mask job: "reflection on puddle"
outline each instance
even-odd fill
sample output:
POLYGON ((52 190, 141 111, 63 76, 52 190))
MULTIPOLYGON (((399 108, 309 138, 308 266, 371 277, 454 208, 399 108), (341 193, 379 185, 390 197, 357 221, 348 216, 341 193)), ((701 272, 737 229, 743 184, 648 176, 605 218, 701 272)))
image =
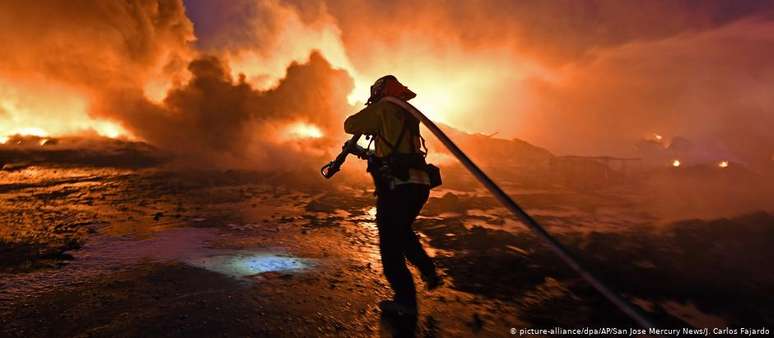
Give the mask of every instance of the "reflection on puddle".
POLYGON ((357 224, 358 226, 363 227, 372 231, 376 231, 376 206, 365 209, 362 209, 362 213, 358 213, 353 216, 344 217, 346 220, 351 221, 357 224))
POLYGON ((202 258, 188 261, 189 264, 212 271, 235 277, 249 276, 266 272, 283 272, 300 271, 312 266, 313 262, 309 259, 302 259, 284 255, 280 255, 269 253, 245 253, 234 255, 224 255, 202 258))
POLYGON ((313 266, 314 260, 297 258, 287 255, 282 249, 256 251, 234 250, 212 248, 210 243, 219 239, 221 235, 216 229, 206 228, 176 228, 158 232, 147 238, 135 238, 124 236, 94 236, 82 249, 72 253, 75 259, 61 269, 50 269, 18 274, 0 273, 0 312, 6 302, 13 300, 27 298, 37 293, 80 283, 124 270, 151 263, 171 263, 180 262, 230 276, 239 277, 273 271, 283 272, 300 271, 313 266))

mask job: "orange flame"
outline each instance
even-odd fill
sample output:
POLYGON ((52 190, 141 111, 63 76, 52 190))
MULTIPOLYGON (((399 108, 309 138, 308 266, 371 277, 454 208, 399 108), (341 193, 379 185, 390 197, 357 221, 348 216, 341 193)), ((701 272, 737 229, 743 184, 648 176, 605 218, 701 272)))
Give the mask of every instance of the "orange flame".
POLYGON ((298 122, 290 125, 286 132, 286 136, 291 139, 315 139, 323 137, 323 133, 320 128, 312 124, 302 122, 298 122))
POLYGON ((84 94, 62 85, 54 83, 26 81, 10 81, 0 78, 0 111, 11 118, 0 120, 0 141, 7 141, 10 135, 26 135, 44 137, 79 133, 90 130, 102 136, 113 138, 122 136, 131 137, 127 131, 118 124, 108 121, 96 119, 90 116, 88 112, 88 99, 84 94))
POLYGON ((679 167, 681 166, 681 162, 679 160, 675 159, 674 161, 673 159, 672 166, 675 167, 679 167))

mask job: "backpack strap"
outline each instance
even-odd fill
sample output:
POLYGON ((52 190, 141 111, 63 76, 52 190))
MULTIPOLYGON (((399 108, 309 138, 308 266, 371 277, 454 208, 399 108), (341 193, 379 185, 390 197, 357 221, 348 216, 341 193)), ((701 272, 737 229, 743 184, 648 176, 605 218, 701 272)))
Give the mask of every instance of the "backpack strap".
POLYGON ((425 143, 425 139, 420 135, 415 135, 418 136, 421 142, 421 149, 419 149, 419 152, 423 155, 421 156, 426 157, 428 153, 428 150, 425 143))
MULTIPOLYGON (((397 153, 397 149, 404 137, 405 133, 408 128, 409 118, 411 116, 406 110, 407 109, 406 103, 395 98, 391 97, 384 97, 380 100, 388 101, 401 108, 404 116, 403 125, 395 144, 390 143, 386 138, 378 134, 376 136, 382 139, 391 151, 388 156, 397 153)), ((414 151, 420 154, 424 157, 426 157, 428 152, 425 144, 425 140, 419 133, 419 128, 414 132, 413 127, 409 132, 420 139, 421 143, 414 151)))
POLYGON ((407 129, 407 119, 404 119, 404 122, 395 144, 390 143, 387 139, 380 135, 378 135, 390 149, 390 154, 387 155, 387 156, 391 155, 396 154, 399 146, 407 129))
MULTIPOLYGON (((403 108, 404 112, 409 116, 413 116, 408 112, 411 110, 416 110, 416 108, 407 102, 401 100, 390 96, 384 96, 381 100, 389 102, 399 107, 403 108)), ((411 133, 418 137, 421 142, 420 147, 417 151, 418 153, 422 154, 423 157, 427 157, 427 145, 425 145, 425 139, 419 132, 418 126, 415 134, 412 127, 411 133)), ((404 128, 406 127, 405 123, 409 123, 407 118, 404 124, 404 128)), ((395 148, 390 143, 390 148, 393 149, 395 148)))

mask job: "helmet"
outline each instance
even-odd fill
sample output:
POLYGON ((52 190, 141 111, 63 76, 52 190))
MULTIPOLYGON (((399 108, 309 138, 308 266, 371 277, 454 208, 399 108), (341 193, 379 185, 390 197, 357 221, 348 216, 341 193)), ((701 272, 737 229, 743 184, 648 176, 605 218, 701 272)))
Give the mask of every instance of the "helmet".
POLYGON ((386 75, 376 80, 374 84, 370 88, 371 95, 366 103, 368 105, 377 101, 385 96, 392 96, 407 101, 417 96, 416 94, 399 82, 395 76, 391 75, 386 75))

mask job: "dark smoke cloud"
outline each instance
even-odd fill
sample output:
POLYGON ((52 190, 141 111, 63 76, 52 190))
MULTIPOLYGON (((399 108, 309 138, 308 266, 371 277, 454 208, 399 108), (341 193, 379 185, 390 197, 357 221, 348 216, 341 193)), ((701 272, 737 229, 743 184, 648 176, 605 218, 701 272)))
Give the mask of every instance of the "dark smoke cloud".
MULTIPOLYGON (((200 162, 215 161, 224 166, 249 166, 248 162, 277 156, 288 159, 309 154, 282 141, 282 128, 293 122, 312 123, 322 128, 326 134, 330 134, 341 125, 340 120, 353 109, 346 101, 346 96, 352 88, 352 81, 344 71, 332 69, 329 63, 317 53, 312 53, 305 64, 294 63, 288 68, 287 75, 276 88, 266 91, 255 90, 243 78, 233 79, 227 65, 220 59, 214 56, 202 56, 191 62, 188 68, 192 75, 191 81, 180 87, 172 89, 162 103, 153 103, 140 94, 123 91, 106 97, 96 109, 111 112, 112 117, 121 121, 135 134, 160 147, 176 151, 200 162)), ((330 139, 325 138, 317 141, 309 141, 311 146, 326 149, 331 146, 330 139)), ((279 165, 276 157, 269 163, 264 163, 264 167, 275 167, 279 165)), ((211 162, 207 165, 217 165, 211 162)))

